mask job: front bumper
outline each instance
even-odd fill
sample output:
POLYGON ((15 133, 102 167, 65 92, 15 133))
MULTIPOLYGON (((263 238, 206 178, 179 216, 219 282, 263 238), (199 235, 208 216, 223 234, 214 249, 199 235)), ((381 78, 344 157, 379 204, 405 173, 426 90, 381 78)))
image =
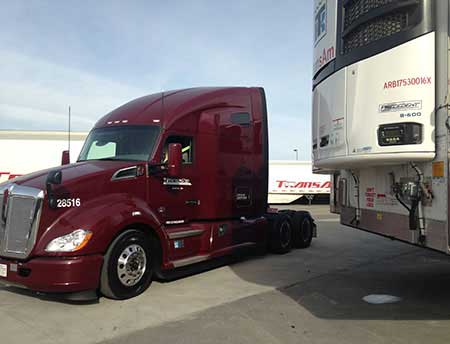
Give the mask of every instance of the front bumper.
POLYGON ((35 258, 25 262, 21 262, 8 259, 0 258, 0 264, 6 265, 7 277, 0 277, 0 284, 22 287, 35 291, 50 293, 69 293, 97 289, 99 285, 100 275, 103 259, 103 255, 89 255, 91 256, 68 257, 45 257, 35 258))

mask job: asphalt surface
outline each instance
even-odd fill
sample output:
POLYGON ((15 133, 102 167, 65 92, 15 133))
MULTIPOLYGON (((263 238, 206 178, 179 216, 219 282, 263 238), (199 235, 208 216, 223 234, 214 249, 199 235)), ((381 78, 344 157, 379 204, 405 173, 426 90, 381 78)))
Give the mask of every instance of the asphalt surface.
POLYGON ((47 299, 12 288, 0 288, 0 343, 177 343, 426 343, 442 343, 450 341, 450 258, 442 254, 418 248, 339 225, 336 216, 328 213, 328 206, 300 206, 312 212, 317 221, 319 236, 308 249, 293 251, 285 255, 250 256, 235 263, 166 283, 154 282, 148 291, 134 299, 119 302, 101 298, 97 304, 72 304, 47 299), (371 294, 386 294, 400 298, 399 302, 384 304, 369 304, 362 299, 371 294))

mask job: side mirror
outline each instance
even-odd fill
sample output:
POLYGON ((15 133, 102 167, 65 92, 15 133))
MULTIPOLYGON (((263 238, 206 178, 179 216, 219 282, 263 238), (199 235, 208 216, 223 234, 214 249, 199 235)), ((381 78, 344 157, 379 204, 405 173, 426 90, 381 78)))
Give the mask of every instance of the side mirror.
POLYGON ((67 150, 66 150, 62 152, 61 165, 65 165, 70 164, 70 152, 67 150))
POLYGON ((168 149, 168 172, 169 176, 174 177, 179 177, 181 171, 182 153, 182 149, 181 144, 177 143, 170 143, 168 149))
POLYGON ((48 173, 46 181, 46 185, 48 200, 49 206, 52 210, 53 209, 57 208, 57 204, 56 199, 53 194, 52 185, 60 185, 62 182, 62 171, 60 170, 53 170, 48 173))
POLYGON ((60 170, 53 170, 48 173, 46 181, 46 184, 50 184, 57 185, 61 184, 62 180, 62 171, 60 170))

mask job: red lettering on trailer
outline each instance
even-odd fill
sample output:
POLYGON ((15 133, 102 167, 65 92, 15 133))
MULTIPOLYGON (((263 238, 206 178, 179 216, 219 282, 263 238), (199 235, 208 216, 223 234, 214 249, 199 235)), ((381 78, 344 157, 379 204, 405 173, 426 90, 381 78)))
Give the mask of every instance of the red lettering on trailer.
POLYGON ((322 188, 330 188, 331 186, 331 181, 327 181, 323 183, 321 187, 322 188))
POLYGON ((369 187, 367 188, 366 189, 365 195, 366 201, 366 207, 373 208, 376 194, 375 189, 374 187, 369 187))
POLYGON ((0 172, 0 178, 1 180, 3 176, 8 177, 9 180, 10 172, 0 172))
POLYGON ((275 187, 280 188, 291 188, 295 189, 302 188, 308 188, 312 189, 323 188, 330 188, 332 182, 328 181, 324 182, 302 181, 296 182, 297 181, 276 180, 277 186, 275 187))
POLYGON ((277 187, 280 188, 284 187, 283 186, 283 184, 287 181, 277 181, 279 180, 275 181, 278 183, 277 187))
POLYGON ((320 66, 322 66, 329 62, 329 61, 335 57, 335 51, 333 46, 327 49, 324 48, 321 56, 319 62, 320 66))
POLYGON ((432 84, 432 77, 428 76, 419 76, 415 77, 401 79, 388 81, 384 82, 384 89, 390 89, 400 87, 412 86, 423 85, 427 85, 432 84))
POLYGON ((325 65, 333 59, 335 58, 335 50, 334 46, 330 46, 332 47, 322 49, 322 52, 314 62, 316 70, 320 68, 325 65))
POLYGON ((14 178, 22 176, 21 174, 13 174, 10 172, 0 172, 0 178, 1 180, 2 176, 4 176, 8 177, 8 180, 14 179, 14 178))

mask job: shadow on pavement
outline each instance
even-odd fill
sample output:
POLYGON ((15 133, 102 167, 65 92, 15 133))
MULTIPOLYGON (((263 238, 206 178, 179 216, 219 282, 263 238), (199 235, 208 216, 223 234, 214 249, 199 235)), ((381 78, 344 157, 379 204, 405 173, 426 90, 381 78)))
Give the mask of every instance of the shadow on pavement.
POLYGON ((427 320, 450 319, 450 262, 447 257, 433 252, 420 252, 420 254, 406 255, 392 261, 384 261, 341 272, 333 272, 280 291, 289 296, 316 316, 321 318, 336 319, 374 319, 397 320, 427 320), (389 304, 369 304, 361 299, 370 294, 387 294, 402 298, 400 302, 389 304))
POLYGON ((450 319, 450 257, 440 253, 415 247, 352 229, 338 229, 334 232, 324 233, 307 249, 293 251, 283 256, 268 255, 257 264, 238 263, 230 266, 236 275, 248 282, 275 287, 278 291, 289 297, 318 318, 330 319, 429 320, 450 319), (389 304, 370 304, 363 301, 363 297, 372 294, 385 294, 400 297, 401 301, 389 304), (345 232, 344 239, 336 237, 336 233, 345 232))

